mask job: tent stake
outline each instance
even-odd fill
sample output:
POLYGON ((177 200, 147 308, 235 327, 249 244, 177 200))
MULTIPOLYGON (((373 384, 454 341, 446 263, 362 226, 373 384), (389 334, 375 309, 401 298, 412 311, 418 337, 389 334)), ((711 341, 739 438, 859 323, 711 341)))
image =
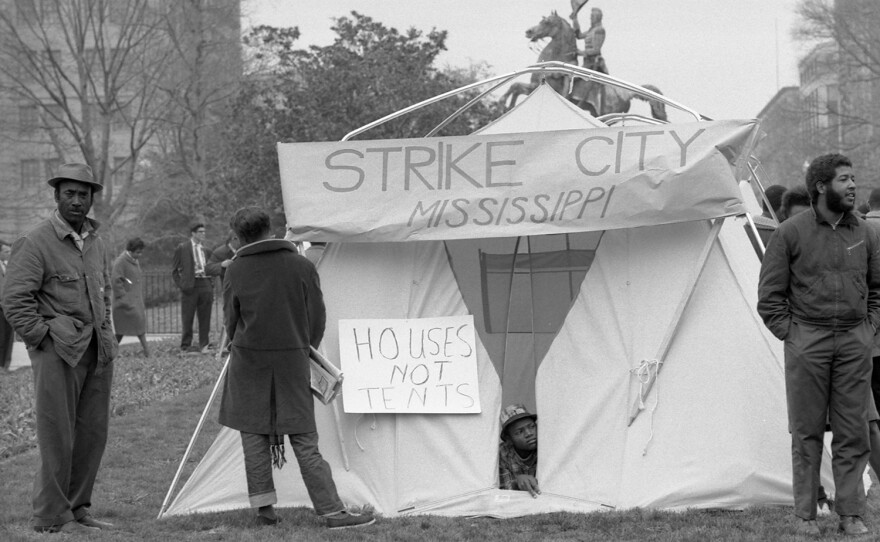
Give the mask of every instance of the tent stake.
POLYGON ((199 420, 174 477, 160 509, 157 519, 161 519, 164 513, 190 454, 191 454, 193 447, 216 396, 227 370, 231 355, 228 355, 210 396, 199 420))
MULTIPOLYGON (((724 217, 715 220, 711 228, 707 239, 697 261, 697 267, 685 289, 683 296, 674 313, 670 324, 658 350, 658 354, 654 359, 662 362, 668 352, 686 307, 694 292, 705 267, 711 249, 718 237, 721 228, 724 222, 724 217)), ((656 365, 656 370, 650 373, 647 381, 644 385, 631 407, 628 426, 631 426, 638 415, 644 408, 644 402, 651 390, 663 363, 656 365)))

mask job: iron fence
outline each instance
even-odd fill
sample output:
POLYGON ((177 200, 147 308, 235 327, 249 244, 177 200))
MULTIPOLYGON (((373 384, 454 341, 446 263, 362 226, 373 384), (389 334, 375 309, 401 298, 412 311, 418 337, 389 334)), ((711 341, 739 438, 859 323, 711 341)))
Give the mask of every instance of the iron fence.
MULTIPOLYGON (((146 312, 146 333, 151 334, 180 334, 182 330, 182 324, 180 302, 180 291, 175 284, 169 270, 165 269, 143 270, 143 290, 146 312)), ((214 300, 211 317, 211 333, 218 338, 222 328, 222 293, 220 289, 219 280, 214 279, 214 300)), ((194 332, 197 333, 198 325, 194 323, 194 332)))

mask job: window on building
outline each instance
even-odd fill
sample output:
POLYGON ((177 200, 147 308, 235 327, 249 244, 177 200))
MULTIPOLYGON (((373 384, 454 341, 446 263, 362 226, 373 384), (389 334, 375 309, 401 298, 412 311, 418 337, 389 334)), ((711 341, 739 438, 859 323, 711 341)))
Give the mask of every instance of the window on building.
POLYGON ((50 49, 52 50, 43 49, 38 52, 40 61, 44 66, 48 66, 61 63, 61 49, 50 49))
POLYGON ((39 119, 37 107, 32 105, 27 105, 25 106, 19 106, 19 132, 23 134, 29 134, 34 132, 38 127, 39 123, 39 119))
POLYGON ((20 161, 21 181, 21 187, 24 191, 38 185, 42 178, 41 163, 39 159, 25 159, 20 161))
POLYGON ((55 176, 55 174, 58 170, 61 164, 61 159, 57 158, 51 158, 44 161, 45 174, 45 178, 49 179, 55 176))
POLYGON ((91 69, 99 65, 99 61, 96 48, 85 48, 83 52, 83 60, 85 67, 91 69))
POLYGON ((44 105, 44 109, 42 112, 42 127, 46 129, 57 129, 63 127, 64 112, 62 106, 55 104, 44 105))
POLYGON ((131 104, 129 103, 119 104, 119 108, 113 112, 112 129, 124 129, 128 127, 130 122, 130 117, 129 113, 131 109, 131 104))
POLYGON ((15 5, 17 20, 21 22, 33 21, 36 20, 37 12, 35 0, 15 0, 15 5))

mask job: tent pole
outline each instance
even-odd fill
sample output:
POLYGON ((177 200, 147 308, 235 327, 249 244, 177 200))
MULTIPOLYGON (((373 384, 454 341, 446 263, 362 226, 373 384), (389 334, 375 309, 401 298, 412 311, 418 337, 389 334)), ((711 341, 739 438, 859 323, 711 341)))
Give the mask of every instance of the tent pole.
POLYGON ((157 519, 161 519, 164 513, 190 454, 194 446, 196 440, 201 430, 208 413, 215 399, 220 386, 227 371, 231 355, 227 356, 222 369, 209 398, 196 427, 173 479, 160 509, 157 519))
POLYGON ((346 471, 350 471, 350 467, 349 460, 345 446, 345 441, 341 425, 340 415, 338 410, 337 401, 333 400, 331 404, 336 424, 337 434, 340 444, 340 449, 342 454, 344 467, 346 471))
POLYGON ((758 231, 751 214, 747 212, 745 215, 752 234, 755 238, 757 243, 760 248, 761 252, 761 260, 763 260, 763 257, 766 253, 766 247, 763 242, 758 231))
POLYGON ((225 343, 226 335, 226 330, 225 325, 221 327, 221 334, 219 342, 220 347, 216 355, 216 360, 220 360, 224 351, 226 347, 225 343))
MULTIPOLYGON (((715 220, 711 228, 707 239, 697 261, 697 266, 686 287, 681 300, 676 308, 669 326, 659 348, 655 359, 662 361, 668 352, 686 307, 692 297, 706 264, 711 249, 718 237, 721 228, 724 222, 724 217, 715 220)), ((658 363, 655 370, 650 372, 647 380, 640 391, 630 410, 628 426, 630 426, 644 407, 644 401, 650 392, 662 366, 658 363)))

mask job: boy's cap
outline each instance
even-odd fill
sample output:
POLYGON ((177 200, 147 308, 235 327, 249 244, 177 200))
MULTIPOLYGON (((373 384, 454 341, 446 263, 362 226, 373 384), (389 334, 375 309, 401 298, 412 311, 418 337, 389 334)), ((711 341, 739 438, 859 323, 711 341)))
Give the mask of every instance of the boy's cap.
POLYGON ((530 417, 537 421, 537 415, 534 414, 528 411, 524 405, 520 404, 513 404, 503 409, 500 416, 501 426, 501 435, 503 436, 506 429, 511 423, 523 418, 530 417))

